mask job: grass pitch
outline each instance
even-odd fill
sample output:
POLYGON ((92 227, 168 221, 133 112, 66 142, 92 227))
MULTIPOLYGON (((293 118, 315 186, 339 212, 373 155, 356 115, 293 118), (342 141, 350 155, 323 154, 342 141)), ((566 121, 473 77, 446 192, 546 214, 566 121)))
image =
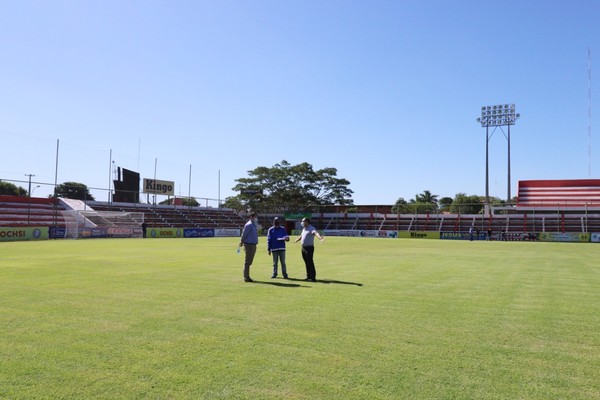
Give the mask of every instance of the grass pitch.
POLYGON ((237 239, 128 239, 0 243, 0 399, 540 399, 600 399, 600 245, 582 244, 335 238, 316 244, 317 283, 305 282, 299 244, 288 244, 287 261, 291 280, 271 279, 271 264, 263 237, 251 273, 255 283, 242 282, 243 255, 235 254, 237 239))

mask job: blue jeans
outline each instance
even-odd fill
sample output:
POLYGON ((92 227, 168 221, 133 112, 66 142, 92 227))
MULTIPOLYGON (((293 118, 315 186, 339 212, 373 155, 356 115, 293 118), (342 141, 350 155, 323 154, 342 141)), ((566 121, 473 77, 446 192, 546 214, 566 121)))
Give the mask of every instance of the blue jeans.
POLYGON ((278 265, 278 261, 280 262, 281 266, 282 275, 287 278, 287 272, 285 258, 285 250, 278 250, 276 251, 272 251, 273 265, 273 271, 272 275, 277 277, 278 265))

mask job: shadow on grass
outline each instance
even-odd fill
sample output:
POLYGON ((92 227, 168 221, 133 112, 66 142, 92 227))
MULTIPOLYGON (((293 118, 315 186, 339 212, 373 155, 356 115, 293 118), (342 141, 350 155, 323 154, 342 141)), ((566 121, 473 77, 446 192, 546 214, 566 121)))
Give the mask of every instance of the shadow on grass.
POLYGON ((351 285, 355 285, 361 287, 364 285, 361 283, 352 282, 333 280, 329 280, 325 279, 323 280, 317 280, 317 282, 328 284, 338 284, 351 285))
MULTIPOLYGON (((304 286, 296 283, 284 283, 280 282, 264 281, 260 281, 254 280, 253 283, 257 284, 261 284, 277 286, 282 287, 302 287, 304 286)), ((293 279, 289 279, 287 280, 291 280, 293 279)))
POLYGON ((316 282, 308 281, 305 279, 292 278, 288 278, 288 280, 293 281, 307 282, 314 283, 336 284, 353 285, 361 287, 364 285, 361 283, 352 282, 335 280, 321 279, 317 279, 316 282))

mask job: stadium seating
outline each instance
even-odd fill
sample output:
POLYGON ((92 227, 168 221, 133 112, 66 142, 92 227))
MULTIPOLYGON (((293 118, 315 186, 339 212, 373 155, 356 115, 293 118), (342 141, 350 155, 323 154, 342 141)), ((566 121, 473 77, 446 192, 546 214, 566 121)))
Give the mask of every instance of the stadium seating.
POLYGON ((17 196, 0 195, 0 226, 22 227, 23 226, 49 226, 64 227, 65 223, 61 211, 64 211, 64 207, 54 199, 44 198, 33 198, 17 196))
MULTIPOLYGON (((507 209, 488 218, 480 214, 395 214, 378 212, 348 213, 343 212, 313 213, 311 223, 319 229, 346 230, 430 231, 449 232, 468 232, 471 226, 478 228, 484 233, 490 227, 494 235, 499 235, 504 231, 511 237, 529 232, 600 232, 600 211, 589 212, 585 209, 570 209, 521 210, 517 207, 507 209)), ((148 227, 183 228, 211 228, 240 229, 245 224, 245 219, 233 210, 205 207, 120 203, 111 203, 92 201, 85 204, 97 211, 119 211, 142 212, 148 227)), ((12 196, 0 196, 0 226, 24 226, 33 225, 65 227, 65 223, 62 213, 65 209, 60 202, 46 198, 32 198, 12 196)), ((263 222, 269 220, 270 216, 266 216, 263 222)))
POLYGON ((535 208, 542 209, 544 208, 557 210, 564 209, 574 209, 583 210, 589 208, 600 208, 600 179, 576 179, 574 180, 529 180, 519 181, 517 208, 522 210, 535 208))
POLYGON ((235 211, 228 209, 217 209, 197 207, 165 205, 118 203, 92 202, 88 202, 88 205, 97 211, 119 211, 144 212, 144 219, 149 227, 180 228, 241 228, 245 222, 245 218, 240 217, 235 211))

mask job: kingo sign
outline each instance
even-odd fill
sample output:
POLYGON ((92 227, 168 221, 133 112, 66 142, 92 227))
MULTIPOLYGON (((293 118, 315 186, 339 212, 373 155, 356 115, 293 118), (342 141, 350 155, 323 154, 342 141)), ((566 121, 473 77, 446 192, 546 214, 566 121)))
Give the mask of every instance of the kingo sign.
POLYGON ((163 181, 151 179, 143 178, 143 192, 151 194, 160 194, 165 195, 174 196, 174 186, 175 186, 173 181, 163 181))

